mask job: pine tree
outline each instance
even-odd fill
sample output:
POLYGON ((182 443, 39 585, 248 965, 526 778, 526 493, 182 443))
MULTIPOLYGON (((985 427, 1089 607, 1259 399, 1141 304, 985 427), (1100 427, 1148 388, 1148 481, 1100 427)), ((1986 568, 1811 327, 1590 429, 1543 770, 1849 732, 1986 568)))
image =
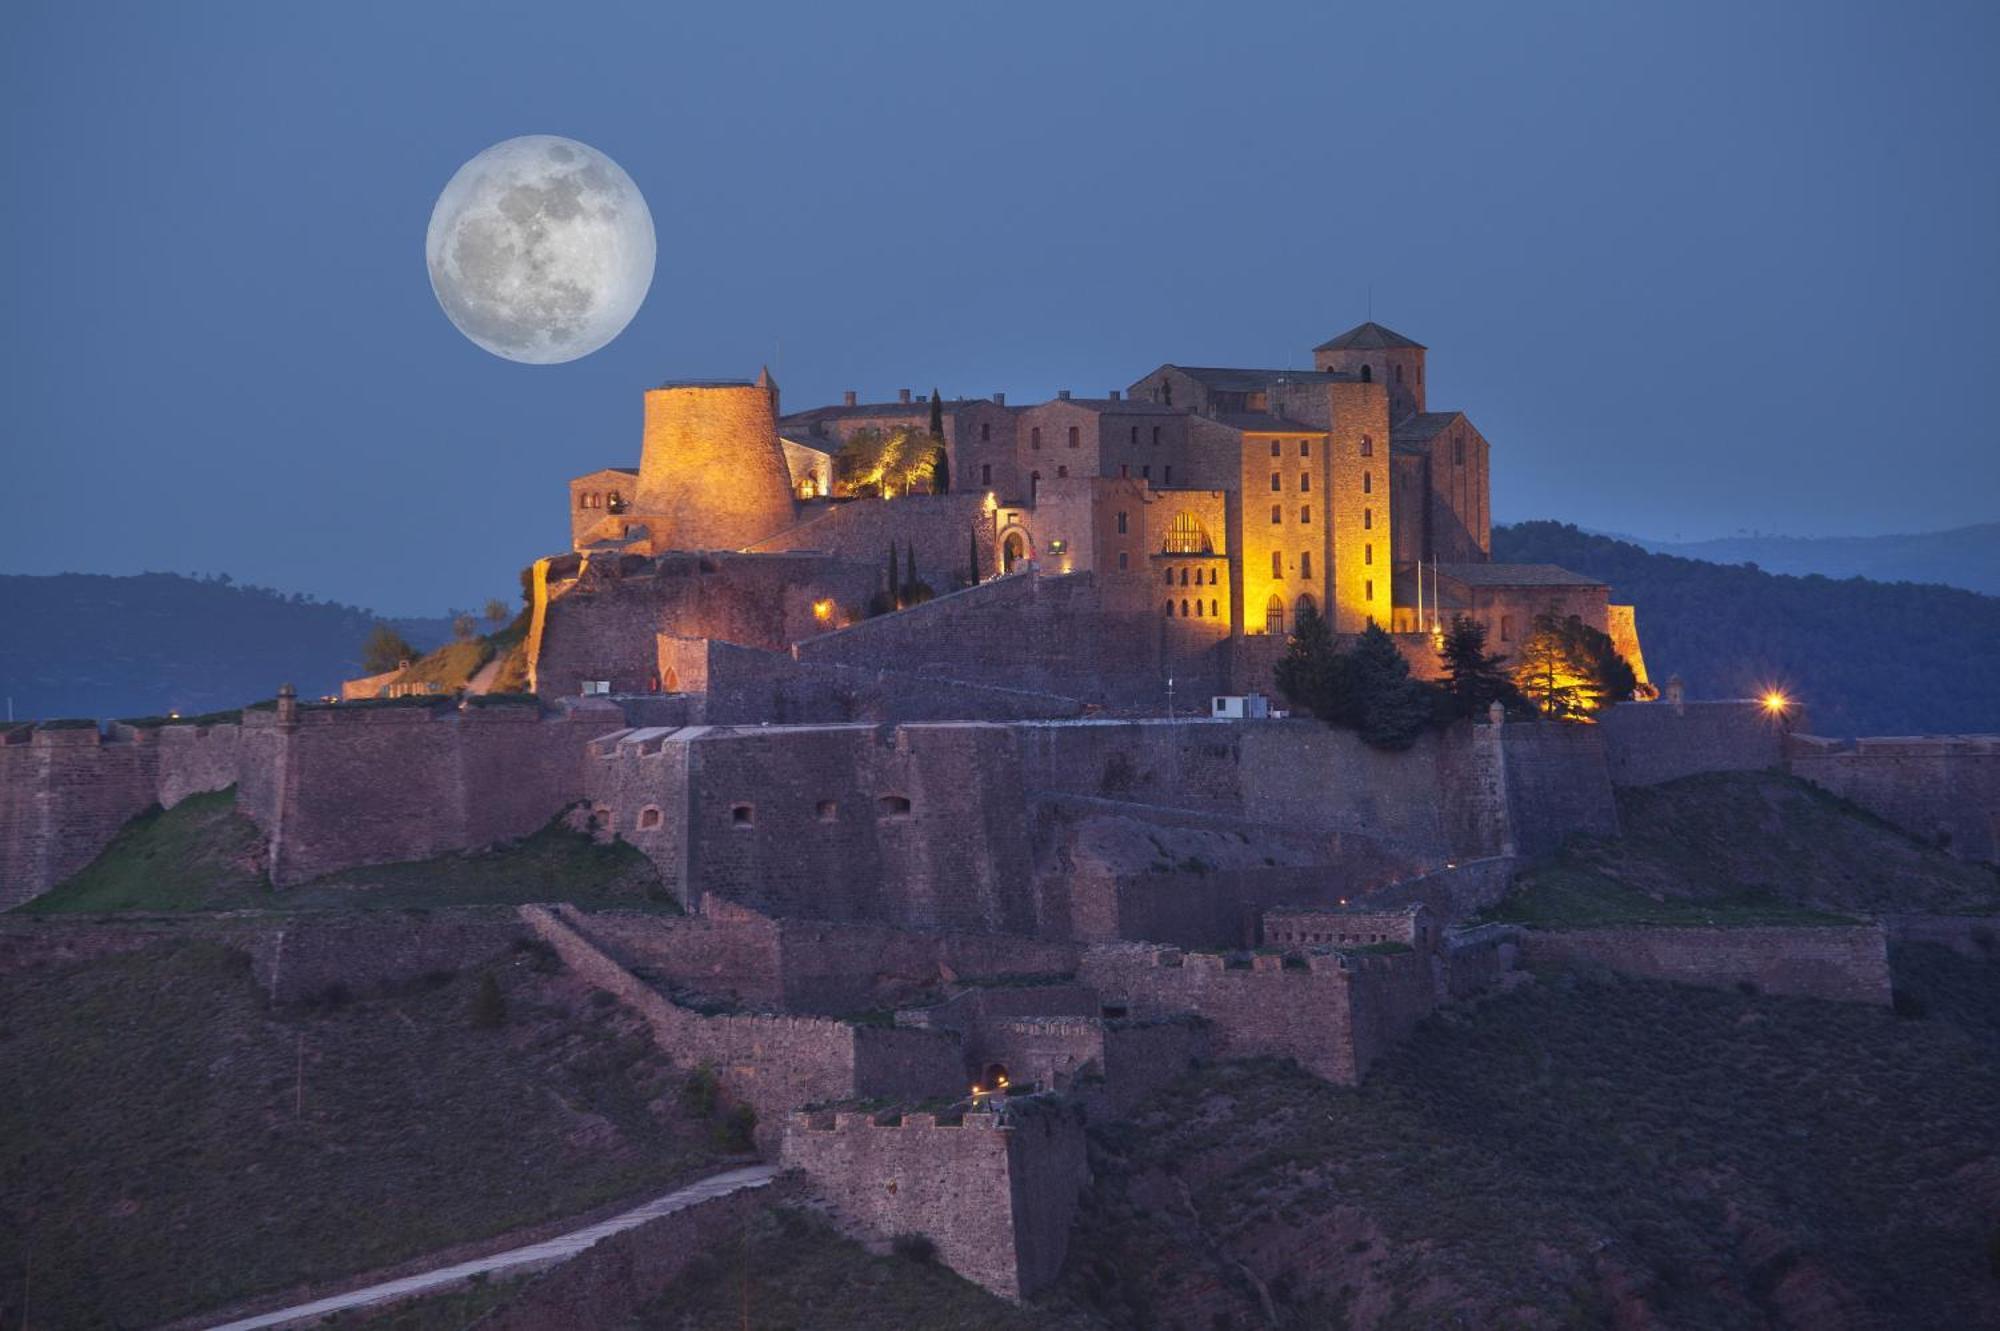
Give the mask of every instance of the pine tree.
POLYGON ((1381 749, 1396 750, 1410 748, 1429 723, 1433 711, 1430 688, 1410 675, 1408 664, 1387 633, 1377 625, 1370 624, 1351 655, 1358 729, 1364 742, 1381 749))
POLYGON ((1494 701, 1507 702, 1517 696, 1517 690, 1505 670, 1503 656, 1485 652, 1488 630, 1482 622, 1462 615, 1454 615, 1440 651, 1445 673, 1443 686, 1452 716, 1480 719, 1494 701))
POLYGON ((1275 681, 1280 694, 1295 707, 1303 708, 1330 725, 1354 725, 1350 660, 1337 650, 1326 622, 1309 606, 1299 610, 1286 652, 1275 667, 1275 681))
POLYGON ((1526 697, 1548 719, 1581 719, 1602 704, 1602 689, 1594 677, 1593 665, 1580 635, 1571 629, 1570 624, 1582 625, 1573 617, 1567 622, 1549 611, 1535 616, 1528 639, 1522 646, 1515 670, 1515 682, 1526 697))

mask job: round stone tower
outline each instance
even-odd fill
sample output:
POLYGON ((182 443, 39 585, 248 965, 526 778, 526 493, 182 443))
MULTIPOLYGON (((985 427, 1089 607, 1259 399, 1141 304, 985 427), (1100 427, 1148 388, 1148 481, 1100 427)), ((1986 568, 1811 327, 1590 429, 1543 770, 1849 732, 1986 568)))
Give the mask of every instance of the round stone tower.
POLYGON ((790 526, 795 518, 790 477, 777 433, 777 389, 766 371, 757 381, 673 382, 647 392, 640 474, 631 521, 650 525, 653 549, 712 550, 739 549, 790 526))

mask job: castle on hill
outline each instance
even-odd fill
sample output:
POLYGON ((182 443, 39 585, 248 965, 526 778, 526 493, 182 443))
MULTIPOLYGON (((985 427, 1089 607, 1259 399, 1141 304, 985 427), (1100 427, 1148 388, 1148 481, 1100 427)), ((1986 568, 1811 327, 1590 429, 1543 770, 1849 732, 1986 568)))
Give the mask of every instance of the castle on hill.
POLYGON ((1492 563, 1488 440, 1463 412, 1429 410, 1424 345, 1371 321, 1316 346, 1309 370, 1161 365, 1123 390, 1021 406, 993 399, 926 400, 902 389, 896 402, 827 405, 785 414, 768 370, 753 381, 668 383, 647 393, 640 465, 591 471, 569 482, 572 554, 544 562, 534 682, 546 697, 586 684, 612 692, 673 691, 680 675, 669 649, 645 651, 647 634, 702 640, 1073 697, 1090 704, 1155 710, 1175 679, 1183 696, 1268 690, 1272 667, 1302 611, 1316 611, 1342 636, 1376 624, 1395 634, 1419 675, 1436 670, 1435 636, 1458 614, 1483 622, 1495 650, 1516 650, 1537 613, 1573 614, 1611 636, 1643 684, 1646 676, 1631 606, 1613 605, 1603 582, 1553 566, 1492 563), (929 621, 929 636, 898 645, 873 632, 865 650, 839 640, 891 591, 883 553, 893 542, 929 592, 965 591, 1009 576, 1062 585, 999 596, 1010 609, 996 616, 980 598, 949 597, 902 612, 929 621), (944 454, 938 480, 897 496, 849 494, 835 459, 861 430, 937 438, 944 454), (653 596, 617 596, 623 630, 562 600, 615 579, 659 577, 675 551, 708 557, 699 593, 671 573, 653 596), (1026 660, 1015 645, 1024 638, 1053 649, 1026 660))

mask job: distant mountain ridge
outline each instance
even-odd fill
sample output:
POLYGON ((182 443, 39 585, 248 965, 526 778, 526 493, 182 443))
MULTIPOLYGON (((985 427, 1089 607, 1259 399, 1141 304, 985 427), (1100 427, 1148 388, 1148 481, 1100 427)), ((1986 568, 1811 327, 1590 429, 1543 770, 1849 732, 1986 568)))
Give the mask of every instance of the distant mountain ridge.
POLYGON ((2000 732, 2000 599, 1953 587, 1790 575, 1651 552, 1638 545, 1547 520, 1494 528, 1494 558, 1505 562, 1548 562, 1602 579, 1612 586, 1614 599, 1635 604, 1642 648, 1655 683, 1678 672, 1693 698, 1749 697, 1771 686, 1782 687, 1805 703, 1813 732, 1833 736, 2000 732))
MULTIPOLYGON (((69 574, 46 576, 0 575, 0 707, 10 702, 14 718, 96 717, 100 719, 222 710, 273 695, 280 683, 291 682, 307 697, 337 691, 340 679, 360 674, 359 653, 367 634, 382 620, 367 610, 233 583, 224 577, 196 579, 169 572, 126 576, 69 574)), ((419 649, 437 645, 450 636, 448 618, 387 620, 419 649)))
POLYGON ((1621 536, 1653 552, 1726 564, 1754 563, 1765 572, 1796 575, 1818 574, 1832 578, 1862 577, 1881 582, 1912 582, 1956 587, 1989 595, 2000 595, 2000 521, 1935 532, 1857 537, 1803 537, 1751 535, 1692 542, 1668 542, 1621 536))

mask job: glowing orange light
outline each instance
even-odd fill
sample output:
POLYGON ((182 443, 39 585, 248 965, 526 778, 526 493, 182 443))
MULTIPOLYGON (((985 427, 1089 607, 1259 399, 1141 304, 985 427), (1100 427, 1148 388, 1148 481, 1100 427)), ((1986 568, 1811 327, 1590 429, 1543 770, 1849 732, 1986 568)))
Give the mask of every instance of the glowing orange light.
POLYGON ((1766 711, 1773 714, 1782 714, 1790 706, 1790 701, 1785 694, 1777 690, 1771 690, 1764 695, 1761 701, 1766 711))
POLYGON ((818 620, 823 622, 828 621, 832 618, 835 603, 830 599, 822 599, 814 602, 812 608, 813 615, 818 620))

